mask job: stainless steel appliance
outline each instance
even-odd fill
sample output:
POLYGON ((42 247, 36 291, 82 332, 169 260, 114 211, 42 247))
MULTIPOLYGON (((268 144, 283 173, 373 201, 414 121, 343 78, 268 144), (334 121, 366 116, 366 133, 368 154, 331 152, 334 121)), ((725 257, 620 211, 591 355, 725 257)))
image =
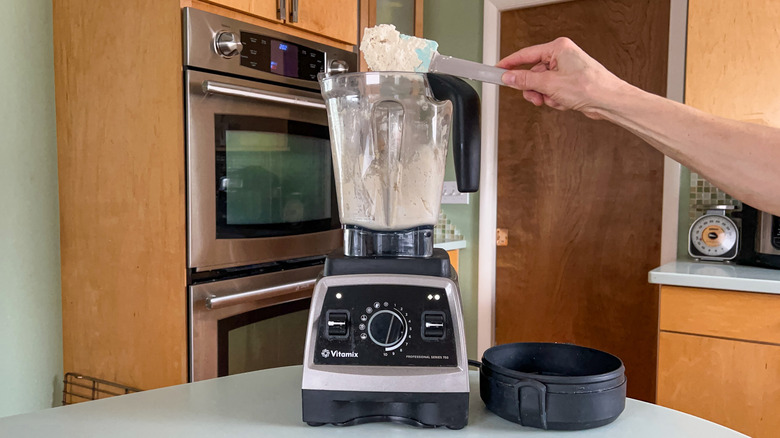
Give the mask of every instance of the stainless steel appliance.
POLYGON ((780 269, 780 217, 756 209, 743 203, 741 221, 742 226, 740 252, 736 262, 741 264, 780 269))
POLYGON ((198 271, 209 270, 325 254, 340 245, 341 233, 335 203, 326 113, 316 76, 322 70, 357 71, 356 54, 193 9, 184 8, 186 86, 189 267, 198 271))
POLYGON ((319 92, 317 74, 323 71, 357 71, 357 54, 194 9, 183 8, 185 104, 186 108, 188 263, 190 334, 190 380, 198 380, 244 371, 302 362, 307 310, 314 280, 321 270, 325 254, 341 246, 343 233, 338 219, 325 105, 319 92))
POLYGON ((479 178, 479 97, 468 84, 454 77, 430 74, 375 72, 322 75, 321 81, 328 108, 340 217, 346 229, 344 250, 327 256, 323 277, 317 282, 312 300, 306 343, 302 384, 303 420, 311 425, 331 424, 346 425, 377 421, 390 421, 422 426, 461 428, 467 424, 469 391, 466 349, 460 295, 456 276, 445 251, 432 248, 433 228, 439 211, 449 133, 452 126, 458 188, 462 192, 477 191, 479 178))

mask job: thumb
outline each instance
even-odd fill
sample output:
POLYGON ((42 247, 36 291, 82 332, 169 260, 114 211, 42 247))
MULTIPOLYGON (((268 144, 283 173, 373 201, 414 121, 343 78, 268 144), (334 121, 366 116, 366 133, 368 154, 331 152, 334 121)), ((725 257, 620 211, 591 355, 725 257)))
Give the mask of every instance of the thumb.
POLYGON ((509 70, 503 74, 502 81, 508 86, 524 91, 536 91, 544 93, 545 76, 545 72, 535 72, 528 70, 509 70))

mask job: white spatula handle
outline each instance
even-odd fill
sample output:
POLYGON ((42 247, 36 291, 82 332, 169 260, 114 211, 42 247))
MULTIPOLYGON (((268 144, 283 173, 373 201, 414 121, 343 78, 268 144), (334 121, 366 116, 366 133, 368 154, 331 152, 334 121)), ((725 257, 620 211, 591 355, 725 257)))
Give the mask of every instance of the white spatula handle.
POLYGON ((443 55, 436 53, 431 61, 429 71, 435 73, 443 73, 474 80, 491 83, 499 85, 504 85, 501 78, 503 74, 507 70, 492 66, 443 55))

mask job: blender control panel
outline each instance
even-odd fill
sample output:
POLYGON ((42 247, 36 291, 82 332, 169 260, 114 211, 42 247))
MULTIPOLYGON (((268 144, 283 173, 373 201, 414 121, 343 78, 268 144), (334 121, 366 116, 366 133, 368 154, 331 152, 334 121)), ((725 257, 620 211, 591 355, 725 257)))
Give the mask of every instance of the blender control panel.
POLYGON ((450 304, 444 289, 404 285, 352 285, 329 288, 326 292, 319 321, 314 363, 324 365, 423 366, 457 366, 457 353, 450 304))
POLYGON ((257 34, 242 31, 240 36, 243 47, 240 58, 240 65, 266 72, 289 77, 313 81, 317 81, 317 74, 323 70, 325 58, 324 52, 313 49, 297 44, 257 34))

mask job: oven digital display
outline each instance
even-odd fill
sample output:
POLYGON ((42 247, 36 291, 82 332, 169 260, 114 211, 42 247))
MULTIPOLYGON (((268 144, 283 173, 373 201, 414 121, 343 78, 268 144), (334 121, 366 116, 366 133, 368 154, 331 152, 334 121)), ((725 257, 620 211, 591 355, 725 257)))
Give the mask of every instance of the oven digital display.
POLYGON ((279 74, 290 77, 298 77, 298 46, 276 40, 271 40, 271 44, 270 69, 272 73, 279 74))
POLYGON ((317 75, 323 68, 325 56, 323 52, 300 45, 281 40, 274 39, 262 35, 245 32, 241 32, 241 39, 244 46, 240 58, 240 64, 246 67, 282 76, 313 81, 317 81, 317 75))

